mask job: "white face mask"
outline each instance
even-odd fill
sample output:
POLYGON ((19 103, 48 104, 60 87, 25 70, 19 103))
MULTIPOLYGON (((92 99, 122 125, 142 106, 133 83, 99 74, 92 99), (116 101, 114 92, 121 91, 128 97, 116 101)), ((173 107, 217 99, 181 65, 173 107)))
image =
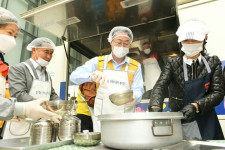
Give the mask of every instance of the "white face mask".
POLYGON ((114 46, 113 52, 116 57, 118 58, 122 58, 128 54, 129 52, 129 48, 124 47, 120 47, 114 46))
POLYGON ((36 54, 38 58, 37 60, 36 61, 40 66, 44 67, 48 65, 49 63, 49 62, 39 57, 38 57, 37 52, 36 54))
POLYGON ((181 49, 185 54, 187 56, 192 57, 196 55, 203 50, 203 43, 199 43, 195 44, 182 44, 182 48, 181 49))
POLYGON ((148 49, 144 49, 144 53, 146 54, 150 54, 151 50, 149 47, 148 49))
POLYGON ((39 57, 36 61, 37 63, 43 67, 47 66, 49 63, 49 62, 39 57))
POLYGON ((14 37, 8 35, 2 34, 0 34, 0 52, 4 53, 5 54, 11 50, 12 48, 16 46, 16 41, 14 37))

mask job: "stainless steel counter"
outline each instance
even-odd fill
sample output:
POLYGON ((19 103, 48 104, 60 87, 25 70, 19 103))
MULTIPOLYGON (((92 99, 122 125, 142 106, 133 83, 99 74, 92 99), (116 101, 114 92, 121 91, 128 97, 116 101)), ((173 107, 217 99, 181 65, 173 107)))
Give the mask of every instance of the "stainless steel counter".
MULTIPOLYGON (((0 150, 36 150, 45 149, 62 150, 66 149, 66 150, 70 149, 77 150, 111 150, 111 148, 105 147, 101 142, 99 145, 90 147, 83 147, 74 145, 72 140, 56 142, 41 145, 37 145, 29 146, 29 138, 20 138, 16 139, 12 139, 4 140, 0 140, 0 150)), ((216 150, 225 150, 225 140, 221 141, 207 141, 209 142, 203 141, 183 141, 177 144, 165 147, 154 149, 155 150, 216 150)))

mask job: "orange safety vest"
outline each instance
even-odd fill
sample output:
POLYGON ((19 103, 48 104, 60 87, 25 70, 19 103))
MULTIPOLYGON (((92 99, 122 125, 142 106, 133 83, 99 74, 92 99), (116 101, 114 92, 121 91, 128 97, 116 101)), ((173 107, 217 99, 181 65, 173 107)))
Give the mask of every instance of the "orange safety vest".
MULTIPOLYGON (((128 71, 128 75, 129 79, 130 87, 132 87, 133 79, 134 81, 134 76, 138 68, 139 64, 140 63, 135 60, 131 58, 130 57, 130 61, 128 71)), ((105 56, 100 56, 98 57, 97 70, 102 72, 103 70, 104 63, 104 59, 105 57, 109 57, 109 55, 103 55, 105 56)), ((107 64, 107 68, 111 68, 109 69, 114 70, 113 62, 111 59, 107 64)), ((124 63, 121 69, 121 71, 124 71, 126 63, 124 63)), ((96 83, 96 90, 98 89, 99 83, 96 83)))
MULTIPOLYGON (((10 98, 9 87, 8 88, 9 84, 8 86, 8 81, 6 81, 6 87, 5 94, 5 98, 10 98)), ((0 128, 2 128, 4 124, 4 121, 2 120, 0 120, 0 128)), ((1 72, 0 75, 2 74, 1 72)))
MULTIPOLYGON (((9 69, 8 65, 4 64, 4 63, 1 59, 0 61, 0 76, 2 76, 6 78, 8 74, 9 69)), ((5 91, 5 98, 9 98, 10 96, 8 87, 5 91)), ((2 128, 4 124, 4 123, 5 122, 0 120, 0 128, 2 128)), ((8 83, 7 80, 6 83, 8 83)))

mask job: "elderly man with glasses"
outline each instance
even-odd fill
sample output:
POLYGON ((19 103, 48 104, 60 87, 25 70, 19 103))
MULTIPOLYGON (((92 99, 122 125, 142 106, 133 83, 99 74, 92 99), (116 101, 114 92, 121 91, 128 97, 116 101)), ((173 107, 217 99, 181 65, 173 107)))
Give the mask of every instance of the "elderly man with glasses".
POLYGON ((141 101, 142 95, 144 92, 143 85, 143 81, 141 67, 140 63, 126 56, 129 52, 129 47, 133 40, 133 36, 132 32, 129 28, 121 26, 117 26, 112 29, 109 35, 108 40, 110 43, 112 50, 112 52, 108 55, 96 57, 88 61, 82 66, 78 67, 70 76, 70 80, 76 84, 81 84, 87 82, 96 82, 97 94, 95 100, 94 109, 94 113, 92 114, 93 125, 94 131, 100 131, 100 123, 95 121, 93 117, 95 118, 99 115, 106 114, 125 113, 130 112, 135 112, 135 104, 137 104, 141 101), (133 90, 133 97, 132 101, 124 105, 118 106, 112 103, 109 99, 110 94, 123 91, 128 89, 133 90))
POLYGON ((46 66, 48 65, 52 58, 53 52, 54 54, 55 45, 50 39, 43 37, 40 38, 37 38, 32 41, 27 47, 27 51, 32 51, 32 55, 29 59, 10 68, 8 76, 9 78, 9 88, 11 96, 16 97, 18 102, 19 101, 31 101, 38 98, 46 98, 52 100, 60 99, 54 90, 51 83, 51 79, 47 71, 46 70, 46 66))
MULTIPOLYGON (((32 51, 32 55, 29 59, 24 62, 17 64, 14 66, 10 67, 8 77, 9 85, 9 89, 11 97, 15 97, 17 100, 17 102, 27 102, 34 101, 37 99, 42 99, 53 100, 60 99, 53 89, 51 80, 50 76, 46 70, 46 67, 49 63, 52 58, 53 53, 55 48, 55 44, 49 39, 44 37, 34 39, 27 47, 27 50, 32 51)), ((30 128, 31 124, 27 122, 17 122, 16 120, 14 121, 7 122, 3 139, 17 138, 22 137, 30 137, 30 128)), ((33 113, 32 111, 29 113, 33 113)), ((60 116, 56 116, 60 118, 60 116)))

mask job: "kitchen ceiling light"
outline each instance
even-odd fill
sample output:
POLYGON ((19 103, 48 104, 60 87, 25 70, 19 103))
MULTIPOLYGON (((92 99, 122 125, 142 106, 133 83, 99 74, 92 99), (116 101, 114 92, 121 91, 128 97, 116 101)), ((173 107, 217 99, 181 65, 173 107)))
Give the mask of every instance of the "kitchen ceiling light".
POLYGON ((26 18, 38 13, 48 9, 53 8, 53 7, 58 6, 62 4, 64 4, 75 0, 56 0, 54 1, 53 1, 44 5, 40 6, 37 8, 35 8, 22 14, 21 13, 21 18, 25 19, 26 18))
POLYGON ((59 21, 57 23, 63 26, 65 26, 73 24, 80 22, 81 22, 78 18, 74 16, 75 17, 73 17, 59 21))

